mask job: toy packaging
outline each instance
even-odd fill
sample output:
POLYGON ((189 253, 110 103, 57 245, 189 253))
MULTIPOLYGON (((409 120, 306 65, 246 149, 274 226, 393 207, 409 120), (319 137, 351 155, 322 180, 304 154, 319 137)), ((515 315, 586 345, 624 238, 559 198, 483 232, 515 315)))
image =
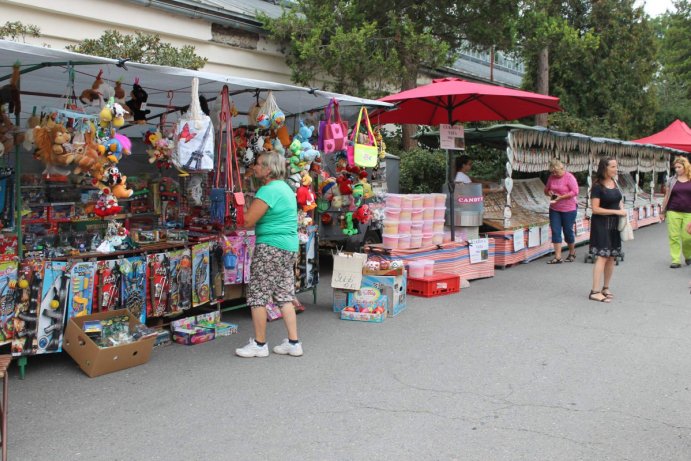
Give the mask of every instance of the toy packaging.
POLYGON ((122 274, 120 270, 121 260, 106 260, 97 262, 98 285, 97 296, 93 310, 100 312, 106 312, 120 308, 121 304, 122 282, 122 274))
POLYGON ((248 283, 249 281, 251 256, 254 250, 255 240, 255 236, 224 236, 223 240, 224 256, 223 254, 224 280, 224 284, 230 285, 248 283))
POLYGON ((151 254, 147 256, 148 264, 148 273, 147 277, 149 281, 148 285, 147 308, 147 317, 160 317, 170 312, 170 285, 171 281, 170 270, 170 262, 167 253, 159 253, 157 254, 151 254))
POLYGON ((199 344, 213 340, 215 337, 215 332, 214 328, 210 328, 197 325, 197 317, 189 317, 171 322, 171 328, 174 341, 180 344, 187 345, 192 345, 199 344))
POLYGON ((97 262, 78 262, 73 265, 70 272, 71 284, 71 289, 69 293, 67 318, 77 317, 91 314, 95 286, 94 282, 97 266, 97 262))
POLYGON ((171 278, 170 285, 170 313, 177 313, 189 309, 191 306, 192 282, 192 268, 191 253, 188 248, 183 250, 177 250, 169 253, 168 256, 170 264, 170 274, 171 278))
POLYGON ((41 297, 40 312, 38 318, 38 347, 37 354, 57 352, 62 351, 63 326, 67 309, 67 304, 70 287, 70 271, 66 262, 45 261, 41 297))
POLYGON ((144 323, 146 319, 146 260, 144 256, 134 256, 123 259, 120 265, 120 269, 122 276, 122 292, 121 305, 134 315, 140 322, 144 323))
POLYGON ((17 289, 18 265, 16 262, 2 262, 0 265, 0 310, 1 314, 0 321, 0 343, 5 343, 11 340, 13 336, 13 318, 15 310, 15 302, 16 298, 15 294, 17 289))
POLYGON ((37 353, 38 347, 37 331, 38 325, 38 317, 43 279, 43 265, 42 261, 26 260, 19 265, 15 311, 13 320, 14 326, 14 335, 11 348, 13 356, 32 355, 37 353))
POLYGON ((209 272, 210 250, 210 243, 202 243, 192 247, 192 277, 193 281, 192 294, 192 306, 195 307, 207 303, 210 299, 210 276, 209 272))

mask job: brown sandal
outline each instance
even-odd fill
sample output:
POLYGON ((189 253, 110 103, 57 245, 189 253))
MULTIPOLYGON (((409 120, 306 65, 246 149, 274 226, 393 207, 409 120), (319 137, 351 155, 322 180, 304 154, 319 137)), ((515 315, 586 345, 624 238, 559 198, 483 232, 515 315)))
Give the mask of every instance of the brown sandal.
POLYGON ((601 292, 603 295, 610 299, 614 297, 614 294, 611 292, 607 286, 603 286, 601 292))
POLYGON ((599 291, 592 291, 591 289, 588 299, 594 301, 606 303, 610 303, 610 298, 603 294, 599 291), (601 299, 593 296, 598 294, 600 294, 604 297, 601 299))
POLYGON ((547 264, 560 264, 564 261, 560 258, 554 258, 547 262, 547 264))
POLYGON ((576 254, 574 253, 570 253, 572 254, 569 254, 565 260, 565 261, 570 263, 576 260, 576 254))

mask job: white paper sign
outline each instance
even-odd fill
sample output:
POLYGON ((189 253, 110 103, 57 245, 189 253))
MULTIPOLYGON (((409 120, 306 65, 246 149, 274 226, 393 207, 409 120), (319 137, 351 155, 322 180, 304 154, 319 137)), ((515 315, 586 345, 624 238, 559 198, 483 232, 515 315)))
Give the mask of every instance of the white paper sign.
POLYGON ((513 249, 515 253, 525 248, 525 230, 522 228, 514 231, 513 236, 513 249))
POLYGON ((549 225, 543 225, 540 230, 540 240, 541 244, 544 244, 551 240, 550 239, 549 233, 550 227, 549 225))
POLYGON ((338 288, 348 290, 359 290, 361 286, 362 276, 362 269, 367 259, 367 255, 358 253, 341 253, 334 255, 332 278, 331 284, 332 288, 338 288))
POLYGON ((489 260, 489 239, 477 239, 469 240, 469 249, 470 263, 473 264, 480 263, 489 260))
POLYGON ((539 227, 530 227, 528 233, 528 247, 531 248, 536 247, 540 245, 540 238, 541 228, 539 227))
POLYGON ((464 129, 462 125, 456 125, 440 124, 440 146, 442 149, 457 150, 465 150, 464 129))

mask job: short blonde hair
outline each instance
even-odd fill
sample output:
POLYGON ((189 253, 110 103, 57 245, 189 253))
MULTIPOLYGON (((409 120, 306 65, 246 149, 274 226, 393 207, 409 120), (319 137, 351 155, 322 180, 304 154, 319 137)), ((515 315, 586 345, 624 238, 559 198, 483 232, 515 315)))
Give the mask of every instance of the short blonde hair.
POLYGON ((689 178, 691 178, 691 164, 687 159, 687 158, 680 156, 679 156, 675 158, 673 162, 673 166, 678 164, 682 166, 684 170, 685 175, 689 178))
POLYGON ((554 172, 557 170, 564 170, 564 166, 562 162, 558 159, 554 158, 549 162, 549 170, 550 172, 554 172))
POLYGON ((265 151, 260 153, 257 161, 261 161, 265 166, 269 168, 269 177, 273 179, 282 179, 285 177, 286 169, 286 164, 284 158, 275 152, 265 151))

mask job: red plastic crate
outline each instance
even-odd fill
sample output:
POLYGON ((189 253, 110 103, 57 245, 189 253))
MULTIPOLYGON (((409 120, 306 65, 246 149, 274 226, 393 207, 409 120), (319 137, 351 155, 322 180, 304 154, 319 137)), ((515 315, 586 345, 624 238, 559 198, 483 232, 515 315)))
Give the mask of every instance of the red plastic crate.
POLYGON ((407 294, 415 296, 430 297, 440 296, 460 292, 460 276, 455 274, 438 273, 432 276, 418 279, 412 278, 407 278, 407 294))

